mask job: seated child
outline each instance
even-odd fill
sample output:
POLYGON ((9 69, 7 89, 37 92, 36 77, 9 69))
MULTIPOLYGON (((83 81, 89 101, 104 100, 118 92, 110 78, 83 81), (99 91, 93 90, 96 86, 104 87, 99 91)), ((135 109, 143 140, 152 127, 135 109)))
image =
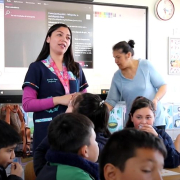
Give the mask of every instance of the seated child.
POLYGON ((177 151, 180 153, 180 134, 178 134, 174 142, 174 145, 177 151))
POLYGON ((96 135, 96 140, 98 143, 99 148, 100 152, 101 152, 103 148, 111 134, 109 130, 108 131, 109 112, 108 108, 104 101, 97 95, 89 93, 85 93, 78 95, 72 102, 72 112, 79 113, 84 115, 88 117, 93 123, 95 128, 94 128, 96 135))
POLYGON ((166 156, 166 149, 162 141, 157 137, 150 133, 144 131, 140 131, 135 129, 123 129, 125 130, 118 131, 112 134, 104 148, 101 154, 99 163, 100 175, 100 180, 158 180, 162 179, 160 172, 163 168, 164 163, 164 159, 166 156))
POLYGON ((167 150, 167 158, 165 159, 164 166, 166 168, 174 168, 180 165, 180 153, 176 150, 173 142, 171 138, 165 131, 161 129, 157 129, 156 127, 153 127, 153 125, 155 118, 155 110, 153 102, 145 97, 139 96, 134 101, 131 108, 128 121, 127 120, 126 128, 130 127, 134 127, 135 129, 139 129, 139 130, 148 132, 153 134, 163 140, 165 146, 167 150))
POLYGON ((50 149, 46 152, 46 159, 48 162, 42 169, 37 177, 37 180, 63 180, 90 180, 94 179, 97 180, 99 179, 98 166, 95 162, 96 162, 98 157, 99 151, 97 143, 95 140, 96 136, 94 130, 94 126, 92 122, 86 116, 76 113, 65 113, 59 115, 52 120, 49 126, 48 133, 48 140, 50 145, 50 149))
POLYGON ((18 133, 8 124, 5 121, 1 120, 0 121, 0 180, 22 180, 22 175, 23 171, 22 167, 19 163, 15 162, 13 162, 13 160, 15 157, 14 149, 16 148, 17 144, 18 143, 22 140, 21 139, 18 133), (5 169, 10 165, 11 163, 11 168, 10 175, 7 177, 5 169))
MULTIPOLYGON (((86 116, 94 123, 97 143, 98 143, 99 150, 100 154, 102 150, 107 141, 111 134, 110 133, 108 129, 109 111, 106 105, 98 95, 96 95, 89 93, 82 93, 84 94, 77 93, 68 107, 67 112, 81 113, 82 114, 86 116)), ((49 148, 49 145, 47 137, 46 137, 37 148, 34 153, 34 164, 35 174, 37 175, 45 164, 46 163, 45 156, 46 153, 49 148)))

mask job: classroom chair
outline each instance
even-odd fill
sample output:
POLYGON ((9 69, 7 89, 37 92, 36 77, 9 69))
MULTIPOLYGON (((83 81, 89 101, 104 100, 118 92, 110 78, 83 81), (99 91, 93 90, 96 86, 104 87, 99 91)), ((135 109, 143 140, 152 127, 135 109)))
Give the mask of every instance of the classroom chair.
POLYGON ((33 165, 33 161, 31 161, 27 163, 24 170, 24 180, 35 180, 36 178, 33 165))

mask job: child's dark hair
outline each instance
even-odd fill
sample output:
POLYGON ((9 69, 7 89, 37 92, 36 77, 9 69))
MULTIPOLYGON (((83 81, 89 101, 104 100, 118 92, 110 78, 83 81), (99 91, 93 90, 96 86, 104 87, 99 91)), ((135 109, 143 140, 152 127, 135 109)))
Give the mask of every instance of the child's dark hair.
POLYGON ((108 108, 102 99, 97 95, 89 93, 84 93, 82 94, 77 96, 77 97, 74 102, 74 107, 73 112, 80 113, 86 115, 93 123, 95 127, 95 133, 100 132, 104 133, 105 136, 110 137, 111 134, 108 129, 109 112, 108 108))
POLYGON ((139 109, 149 107, 147 108, 151 109, 155 116, 155 109, 154 105, 152 101, 142 96, 139 96, 133 101, 129 115, 129 117, 125 127, 127 128, 130 127, 134 127, 134 125, 131 119, 131 116, 133 116, 134 112, 139 109))
POLYGON ((144 148, 156 150, 160 152, 163 156, 165 159, 167 155, 167 153, 166 149, 164 145, 164 144, 161 139, 157 137, 150 133, 144 131, 140 131, 133 128, 134 129, 126 129, 113 133, 106 144, 100 156, 99 166, 100 172, 100 178, 101 180, 105 180, 104 175, 104 167, 107 163, 111 163, 113 165, 118 168, 123 172, 125 168, 126 161, 131 158, 135 156, 136 156, 136 150, 140 148, 144 148))
POLYGON ((64 113, 55 117, 51 122, 49 126, 48 133, 48 138, 51 149, 64 152, 77 153, 80 148, 85 145, 89 146, 90 144, 90 137, 92 133, 92 128, 94 128, 93 124, 89 118, 83 115, 75 113, 64 113))
POLYGON ((21 142, 21 138, 19 134, 14 130, 14 128, 4 121, 2 120, 0 120, 0 149, 3 148, 5 148, 9 146, 12 146, 21 142))
POLYGON ((123 53, 128 54, 126 53, 131 52, 132 56, 134 56, 134 50, 133 49, 135 44, 134 40, 129 40, 128 42, 124 41, 122 41, 114 45, 112 49, 114 50, 112 51, 120 50, 121 48, 122 52, 123 53))

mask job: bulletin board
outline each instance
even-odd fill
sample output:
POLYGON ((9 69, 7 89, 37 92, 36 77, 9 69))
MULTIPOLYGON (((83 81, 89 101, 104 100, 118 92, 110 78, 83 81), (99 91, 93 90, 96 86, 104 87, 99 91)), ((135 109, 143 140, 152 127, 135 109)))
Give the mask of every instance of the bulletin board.
POLYGON ((177 37, 169 37, 169 59, 168 63, 169 67, 169 74, 172 75, 180 75, 180 36, 179 38, 177 37))

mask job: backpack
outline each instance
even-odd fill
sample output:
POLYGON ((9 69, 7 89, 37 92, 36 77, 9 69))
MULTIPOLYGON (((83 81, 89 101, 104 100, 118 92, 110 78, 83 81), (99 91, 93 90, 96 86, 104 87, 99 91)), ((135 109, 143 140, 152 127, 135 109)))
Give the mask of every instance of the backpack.
POLYGON ((8 104, 0 106, 0 120, 4 120, 5 121, 12 126, 21 137, 22 139, 22 149, 20 150, 23 158, 24 157, 29 156, 31 153, 30 149, 31 141, 31 137, 30 128, 25 125, 24 117, 19 105, 17 104, 8 104))

